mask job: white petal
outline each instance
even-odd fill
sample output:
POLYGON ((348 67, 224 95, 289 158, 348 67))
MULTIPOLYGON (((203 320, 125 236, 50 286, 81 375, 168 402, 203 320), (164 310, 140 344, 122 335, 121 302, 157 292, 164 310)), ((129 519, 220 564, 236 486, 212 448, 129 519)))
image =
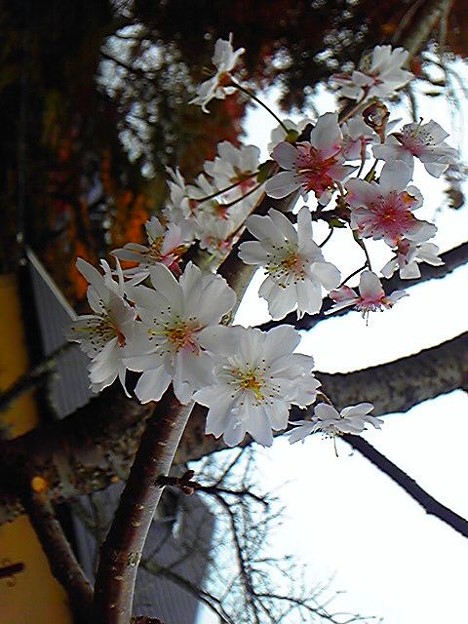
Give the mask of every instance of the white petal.
POLYGON ((271 197, 277 199, 283 198, 300 188, 301 183, 297 178, 294 172, 284 171, 275 175, 266 182, 265 189, 266 194, 271 197))
POLYGON ((276 161, 283 169, 290 170, 295 170, 295 161, 299 154, 298 150, 291 143, 287 142, 280 142, 274 149, 272 155, 276 161))
POLYGON ((159 401, 171 382, 171 377, 164 366, 160 366, 160 367, 143 372, 135 388, 135 394, 142 403, 146 403, 150 401, 159 401))

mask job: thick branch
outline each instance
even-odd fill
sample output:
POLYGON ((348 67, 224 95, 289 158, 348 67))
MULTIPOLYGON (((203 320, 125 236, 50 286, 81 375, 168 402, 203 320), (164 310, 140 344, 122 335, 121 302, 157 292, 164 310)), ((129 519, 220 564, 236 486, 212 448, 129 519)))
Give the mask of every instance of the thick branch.
MULTIPOLYGON (((126 477, 147 417, 152 412, 152 406, 142 406, 135 401, 127 399, 117 386, 99 396, 88 410, 80 410, 66 420, 48 425, 10 441, 0 443, 0 522, 6 522, 22 511, 12 476, 22 473, 29 476, 42 475, 49 484, 49 494, 54 503, 104 488, 117 479, 126 477)), ((418 403, 459 388, 466 388, 468 376, 468 333, 439 345, 394 362, 346 374, 317 373, 327 394, 341 407, 367 400, 374 403, 376 415, 392 412, 405 412, 418 403)), ((202 457, 224 447, 223 441, 204 434, 206 410, 197 405, 190 418, 176 457, 178 464, 202 457)))
POLYGON ((449 525, 455 530, 465 537, 468 537, 468 521, 440 503, 418 485, 416 481, 410 477, 402 470, 383 455, 365 440, 358 436, 348 434, 341 437, 347 442, 401 487, 417 502, 421 505, 428 514, 433 515, 449 525))
POLYGON ((99 568, 97 574, 95 588, 95 607, 92 621, 98 624, 126 624, 130 621, 136 575, 147 534, 164 486, 159 483, 159 478, 168 474, 193 405, 182 406, 169 390, 148 421, 110 530, 102 547, 99 568))
POLYGON ((111 483, 127 476, 147 419, 154 409, 154 404, 143 405, 126 397, 120 387, 116 384, 99 395, 66 419, 45 424, 12 441, 0 441, 0 524, 23 512, 16 492, 29 483, 34 476, 40 476, 49 484, 49 495, 55 504, 105 487, 111 483))

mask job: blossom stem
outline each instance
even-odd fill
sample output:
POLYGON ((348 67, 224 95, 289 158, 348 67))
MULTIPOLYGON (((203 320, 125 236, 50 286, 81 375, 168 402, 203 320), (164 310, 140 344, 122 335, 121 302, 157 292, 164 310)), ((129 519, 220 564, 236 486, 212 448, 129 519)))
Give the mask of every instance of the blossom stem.
POLYGON ((374 162, 371 167, 367 174, 364 176, 364 180, 368 182, 371 182, 373 178, 376 169, 377 163, 380 161, 377 159, 375 159, 374 162))
POLYGON ((362 249, 366 258, 366 260, 365 267, 366 267, 370 270, 372 270, 371 261, 368 251, 364 242, 359 236, 357 232, 353 230, 353 235, 354 239, 357 243, 362 249))
POLYGON ((318 245, 320 248, 324 247, 326 243, 330 240, 334 232, 334 228, 332 227, 330 227, 330 231, 329 232, 323 241, 318 245))
MULTIPOLYGON (((233 189, 241 184, 247 180, 254 177, 258 175, 259 171, 258 170, 248 175, 245 175, 242 180, 237 181, 234 183, 222 189, 217 190, 213 193, 204 197, 198 198, 189 198, 189 199, 200 203, 214 198, 221 194, 229 191, 233 189)), ((242 196, 245 197, 246 195, 242 196)))
POLYGON ((282 120, 269 108, 267 104, 261 100, 250 90, 236 82, 231 78, 231 85, 247 95, 258 104, 271 114, 274 118, 284 130, 288 135, 289 130, 282 120))
POLYGON ((262 183, 255 186, 246 193, 239 198, 230 202, 226 204, 223 204, 223 207, 228 208, 232 207, 233 206, 246 198, 250 195, 257 191, 261 186, 262 183))
POLYGON ((353 277, 359 273, 367 267, 367 264, 364 264, 364 265, 360 267, 354 271, 344 279, 341 283, 339 287, 340 288, 344 285, 353 277))

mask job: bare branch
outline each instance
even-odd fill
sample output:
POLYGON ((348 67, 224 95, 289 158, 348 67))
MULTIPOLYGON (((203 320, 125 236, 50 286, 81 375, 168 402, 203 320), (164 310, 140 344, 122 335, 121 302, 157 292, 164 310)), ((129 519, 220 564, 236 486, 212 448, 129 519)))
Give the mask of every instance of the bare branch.
POLYGON ((410 477, 402 470, 378 451, 369 443, 361 437, 348 434, 342 436, 344 440, 365 457, 375 466, 389 477, 409 494, 411 498, 421 505, 428 514, 433 515, 448 525, 463 536, 468 538, 468 521, 451 510, 439 502, 418 485, 416 481, 410 477))

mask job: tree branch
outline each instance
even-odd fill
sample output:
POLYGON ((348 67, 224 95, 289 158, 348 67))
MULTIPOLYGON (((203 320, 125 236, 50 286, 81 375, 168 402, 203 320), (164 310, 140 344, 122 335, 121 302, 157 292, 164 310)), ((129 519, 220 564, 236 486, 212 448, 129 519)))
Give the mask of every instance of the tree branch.
POLYGON ((88 622, 91 614, 93 599, 93 590, 76 558, 51 505, 46 492, 37 492, 29 487, 22 499, 30 520, 48 560, 53 575, 59 581, 66 591, 70 600, 73 612, 77 616, 78 620, 84 624, 88 622))
POLYGON ((378 451, 369 443, 361 437, 345 433, 342 437, 352 448, 358 451, 380 470, 392 479, 396 483, 405 490, 407 494, 423 507, 427 514, 433 515, 448 525, 463 536, 468 538, 468 521, 451 510, 439 502, 418 485, 416 481, 410 477, 402 470, 378 451))
MULTIPOLYGON (((45 425, 18 438, 0 443, 0 524, 11 519, 22 512, 13 476, 23 473, 28 477, 41 474, 49 484, 49 496, 54 503, 104 488, 112 482, 126 477, 147 418, 154 408, 126 398, 119 387, 115 386, 93 399, 87 409, 83 408, 65 420, 45 425)), ((441 344, 396 361, 347 374, 317 373, 327 395, 332 397, 337 407, 359 403, 364 398, 375 405, 375 414, 380 415, 393 412, 405 412, 418 403, 457 389, 468 387, 468 332, 441 344)), ((206 409, 197 405, 193 411, 176 455, 176 463, 182 463, 199 458, 226 447, 223 442, 205 434, 206 409)), ((292 410, 292 418, 303 417, 298 410, 292 410)))
POLYGON ((96 624, 128 624, 131 617, 134 587, 138 568, 147 534, 163 489, 158 480, 162 476, 168 474, 193 405, 183 406, 177 401, 172 392, 168 391, 153 415, 149 418, 110 529, 101 550, 100 561, 95 584, 95 601, 92 621, 96 624))

